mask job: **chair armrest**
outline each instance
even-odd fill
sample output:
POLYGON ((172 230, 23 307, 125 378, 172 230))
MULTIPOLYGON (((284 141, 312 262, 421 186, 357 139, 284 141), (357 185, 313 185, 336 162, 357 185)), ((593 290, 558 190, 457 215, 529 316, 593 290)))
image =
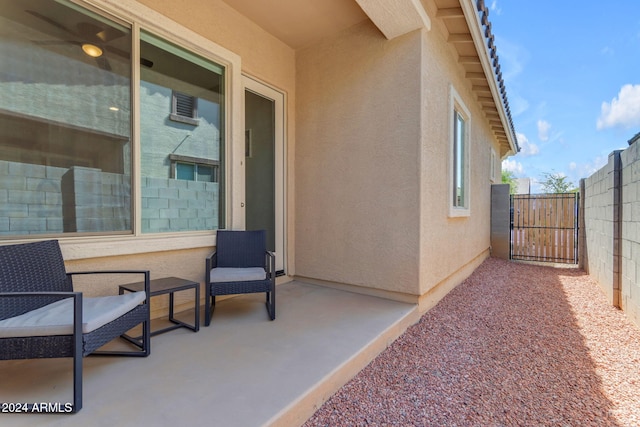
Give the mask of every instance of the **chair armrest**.
POLYGON ((82 296, 82 292, 48 292, 44 291, 42 292, 0 292, 0 298, 9 297, 35 297, 39 296, 62 297, 71 297, 82 296))
POLYGON ((145 303, 149 304, 150 296, 150 270, 102 270, 100 271, 89 271, 67 272, 67 276, 71 282, 71 285, 73 285, 72 277, 75 275, 81 275, 104 274, 140 274, 144 275, 144 285, 146 297, 145 303))
POLYGON ((265 254, 265 270, 267 273, 267 277, 272 278, 276 277, 275 276, 275 255, 274 253, 270 251, 266 251, 265 254))
POLYGON ((207 257, 205 262, 206 266, 205 272, 206 284, 210 284, 211 282, 211 271, 212 269, 217 267, 217 251, 215 251, 207 257))
MULTIPOLYGON (((64 297, 70 297, 74 299, 73 318, 73 332, 75 345, 81 348, 82 344, 82 321, 83 317, 82 308, 82 292, 12 292, 8 293, 4 293, 0 293, 0 298, 10 297, 57 297, 55 298, 64 297)), ((4 319, 4 316, 0 316, 0 319, 4 319)))

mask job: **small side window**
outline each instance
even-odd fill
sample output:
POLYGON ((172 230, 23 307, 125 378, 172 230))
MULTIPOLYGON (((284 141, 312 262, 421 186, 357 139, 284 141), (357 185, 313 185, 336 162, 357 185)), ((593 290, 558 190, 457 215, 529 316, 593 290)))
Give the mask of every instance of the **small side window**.
POLYGON ((494 183, 498 182, 498 169, 497 156, 496 152, 494 148, 490 148, 490 180, 493 184, 494 183))
POLYGON ((451 87, 450 100, 450 151, 449 174, 450 181, 449 217, 465 217, 470 215, 470 126, 471 118, 470 113, 453 87, 451 87))
POLYGON ((215 183, 219 182, 219 161, 172 154, 169 157, 172 164, 172 178, 182 180, 204 182, 210 182, 215 183))

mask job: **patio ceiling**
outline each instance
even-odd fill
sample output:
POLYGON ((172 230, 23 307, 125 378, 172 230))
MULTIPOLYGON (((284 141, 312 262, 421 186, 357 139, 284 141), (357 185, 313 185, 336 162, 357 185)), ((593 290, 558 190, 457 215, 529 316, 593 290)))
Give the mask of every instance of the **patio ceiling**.
POLYGON ((268 1, 242 0, 224 0, 227 4, 294 49, 300 48, 322 38, 340 31, 367 19, 367 16, 354 0, 280 0, 276 2, 268 1))
POLYGON ((354 25, 369 18, 387 38, 393 38, 422 27, 432 31, 430 27, 434 26, 445 35, 474 92, 494 135, 500 146, 500 158, 517 153, 518 147, 500 66, 484 0, 395 0, 392 4, 385 0, 280 0, 276 2, 257 2, 253 0, 223 0, 229 5, 292 48, 297 49, 354 25))

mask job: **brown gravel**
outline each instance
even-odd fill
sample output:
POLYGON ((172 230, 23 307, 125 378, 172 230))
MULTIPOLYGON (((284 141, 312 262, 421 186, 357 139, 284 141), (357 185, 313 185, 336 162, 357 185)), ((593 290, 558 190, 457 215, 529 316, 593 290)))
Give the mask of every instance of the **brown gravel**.
POLYGON ((640 426, 640 329, 629 321, 622 312, 608 304, 598 285, 583 272, 573 268, 556 268, 488 259, 464 282, 455 289, 330 399, 303 426, 640 426))

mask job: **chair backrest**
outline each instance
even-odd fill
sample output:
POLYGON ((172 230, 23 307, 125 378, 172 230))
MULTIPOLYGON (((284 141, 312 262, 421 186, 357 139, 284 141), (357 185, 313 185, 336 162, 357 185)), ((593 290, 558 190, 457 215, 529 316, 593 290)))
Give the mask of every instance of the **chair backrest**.
MULTIPOLYGON (((57 239, 39 242, 2 246, 0 246, 0 292, 60 292, 73 291, 72 286, 67 277, 62 255, 57 239)), ((9 298, 0 298, 0 319, 12 317, 56 301, 46 297, 39 298, 29 297, 30 298, 13 297, 9 298)))
POLYGON ((240 231, 218 230, 216 240, 217 264, 220 267, 244 268, 251 267, 265 267, 266 238, 266 234, 265 230, 246 231, 240 231))

